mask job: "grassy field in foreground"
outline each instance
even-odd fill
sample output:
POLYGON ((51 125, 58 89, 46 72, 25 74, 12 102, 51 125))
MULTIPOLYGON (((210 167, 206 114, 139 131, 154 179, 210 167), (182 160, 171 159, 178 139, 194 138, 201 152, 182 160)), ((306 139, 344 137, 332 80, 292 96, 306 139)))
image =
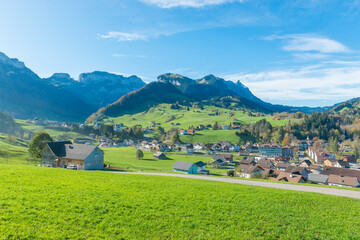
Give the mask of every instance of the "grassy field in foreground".
POLYGON ((360 200, 310 193, 297 192, 191 179, 182 179, 156 176, 126 175, 113 173, 76 171, 28 166, 0 165, 0 239, 7 239, 210 239, 360 239, 360 216, 358 212, 360 200))
MULTIPOLYGON (((144 155, 144 158, 140 160, 136 159, 136 149, 133 147, 124 147, 120 148, 103 148, 105 155, 105 163, 110 165, 112 170, 113 169, 125 171, 134 171, 157 172, 173 172, 172 168, 173 164, 177 161, 194 162, 202 161, 206 163, 211 161, 211 156, 201 154, 197 154, 194 156, 187 155, 183 153, 179 154, 170 154, 166 153, 168 159, 164 160, 159 160, 153 159, 154 152, 149 152, 143 151, 144 155)), ((210 170, 210 173, 217 174, 224 174, 228 171, 225 169, 212 169, 207 166, 207 170, 210 170)))
POLYGON ((195 127, 200 124, 205 125, 210 124, 212 125, 216 122, 223 124, 229 124, 233 122, 239 122, 245 125, 265 118, 268 121, 274 126, 284 126, 289 120, 289 119, 274 121, 271 116, 267 115, 261 116, 250 116, 242 111, 232 111, 228 109, 219 108, 211 106, 206 106, 203 111, 196 108, 189 108, 189 112, 184 106, 182 109, 170 109, 170 104, 162 104, 148 110, 148 111, 132 115, 125 115, 115 118, 107 117, 101 121, 109 124, 116 123, 122 123, 126 126, 142 125, 144 127, 151 126, 151 121, 158 123, 167 130, 173 127, 188 129, 191 125, 195 127), (209 114, 214 114, 215 109, 224 113, 217 116, 209 116, 209 114), (171 125, 171 123, 180 123, 181 125, 177 126, 171 125), (231 112, 235 113, 232 117, 228 114, 231 112), (170 120, 172 116, 174 119, 170 120))

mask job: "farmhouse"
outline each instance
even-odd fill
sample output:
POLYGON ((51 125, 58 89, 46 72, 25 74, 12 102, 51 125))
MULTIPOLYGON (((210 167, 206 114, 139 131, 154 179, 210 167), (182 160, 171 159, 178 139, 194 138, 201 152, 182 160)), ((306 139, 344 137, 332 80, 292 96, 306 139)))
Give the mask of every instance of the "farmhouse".
POLYGON ((154 159, 158 159, 162 160, 167 159, 167 157, 164 153, 160 152, 156 152, 153 156, 154 159))
POLYGON ((177 161, 172 167, 174 171, 174 172, 178 172, 190 174, 197 174, 198 172, 198 167, 193 163, 189 162, 177 161))
POLYGON ((212 167, 215 168, 220 168, 224 166, 226 161, 224 156, 220 155, 214 155, 212 158, 213 162, 212 160, 212 167))
POLYGON ((73 144, 69 141, 65 141, 61 142, 57 142, 47 143, 42 151, 42 165, 54 167, 64 167, 75 166, 81 170, 102 170, 104 167, 104 155, 103 151, 96 146, 92 145, 83 145, 73 144))

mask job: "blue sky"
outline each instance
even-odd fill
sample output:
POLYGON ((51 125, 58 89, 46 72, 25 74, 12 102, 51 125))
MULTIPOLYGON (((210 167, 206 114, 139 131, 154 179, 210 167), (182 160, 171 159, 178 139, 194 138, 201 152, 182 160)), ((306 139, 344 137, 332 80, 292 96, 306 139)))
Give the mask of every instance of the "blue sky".
POLYGON ((76 79, 80 73, 98 70, 113 72, 128 75, 137 75, 147 82, 155 80, 157 76, 163 73, 172 72, 195 78, 211 74, 235 81, 240 80, 257 96, 272 103, 301 106, 323 106, 360 96, 360 1, 308 0, 279 1, 255 0, 63 0, 11 0, 0 0, 0 51, 11 57, 18 58, 41 77, 47 77, 56 72, 66 72, 76 79))

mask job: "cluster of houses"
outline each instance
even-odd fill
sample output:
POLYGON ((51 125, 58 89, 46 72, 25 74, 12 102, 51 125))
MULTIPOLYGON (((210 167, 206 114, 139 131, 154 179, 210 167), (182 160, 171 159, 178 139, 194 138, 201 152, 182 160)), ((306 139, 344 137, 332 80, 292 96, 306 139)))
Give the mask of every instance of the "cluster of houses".
POLYGON ((30 121, 35 125, 42 126, 44 126, 48 128, 61 128, 70 129, 72 127, 72 123, 64 122, 55 121, 49 120, 43 120, 38 118, 34 118, 34 119, 30 121))
MULTIPOLYGON (((194 163, 178 161, 172 167, 174 172, 178 172, 190 174, 199 174, 208 175, 210 171, 206 169, 206 163, 205 163, 201 161, 194 163)), ((228 163, 232 163, 233 161, 233 155, 231 154, 217 154, 212 157, 211 166, 213 168, 217 168, 221 169, 222 168, 227 168, 226 165, 228 163)), ((154 157, 155 159, 155 154, 154 157)))
POLYGON ((273 180, 297 183, 304 183, 308 182, 310 183, 331 185, 349 187, 360 187, 360 170, 345 168, 341 166, 326 166, 318 164, 313 164, 310 160, 306 159, 297 164, 290 163, 288 157, 277 157, 269 159, 264 157, 248 158, 250 157, 242 159, 237 167, 236 174, 240 177, 246 178, 267 177, 273 180))
MULTIPOLYGON (((214 127, 210 124, 206 125, 200 125, 195 128, 190 128, 186 130, 187 129, 180 129, 180 135, 192 135, 196 133, 194 132, 205 130, 209 130, 213 128, 214 127)), ((225 130, 239 130, 241 129, 241 125, 238 123, 234 123, 230 125, 222 124, 224 125, 220 125, 220 129, 225 130)))

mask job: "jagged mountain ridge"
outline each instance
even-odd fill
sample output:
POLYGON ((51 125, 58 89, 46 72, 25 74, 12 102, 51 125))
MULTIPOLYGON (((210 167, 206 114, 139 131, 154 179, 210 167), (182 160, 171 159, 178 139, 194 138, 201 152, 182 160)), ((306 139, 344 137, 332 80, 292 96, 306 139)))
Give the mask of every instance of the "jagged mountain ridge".
POLYGON ((95 71, 90 73, 83 73, 79 75, 79 80, 77 81, 72 78, 66 73, 56 73, 49 78, 43 80, 48 81, 61 89, 65 90, 82 97, 86 102, 98 108, 103 107, 112 103, 119 99, 122 96, 132 91, 139 89, 146 85, 139 77, 135 76, 124 77, 124 76, 106 72, 99 71, 95 71))
POLYGON ((163 82, 167 82, 171 83, 185 95, 189 97, 194 99, 201 100, 209 99, 214 97, 233 96, 240 96, 250 100, 254 102, 261 103, 265 103, 250 92, 251 91, 239 81, 236 83, 222 79, 213 75, 208 75, 200 79, 196 80, 192 79, 176 74, 170 73, 166 73, 168 74, 163 74, 158 77, 156 81, 163 82))
POLYGON ((11 113, 14 117, 23 119, 37 117, 48 119, 67 121, 77 121, 82 122, 91 114, 101 107, 109 104, 115 101, 124 95, 145 85, 141 79, 135 76, 125 77, 121 75, 98 71, 80 74, 79 81, 74 80, 68 73, 55 73, 51 77, 42 79, 22 62, 15 58, 10 58, 0 51, 0 110, 11 113))
POLYGON ((66 91, 60 91, 55 87, 43 80, 35 73, 25 66, 25 64, 17 59, 9 58, 4 54, 0 52, 0 110, 8 112, 19 118, 24 118, 39 117, 46 118, 50 117, 54 119, 78 121, 88 114, 92 112, 95 108, 85 102, 80 98, 66 91))

